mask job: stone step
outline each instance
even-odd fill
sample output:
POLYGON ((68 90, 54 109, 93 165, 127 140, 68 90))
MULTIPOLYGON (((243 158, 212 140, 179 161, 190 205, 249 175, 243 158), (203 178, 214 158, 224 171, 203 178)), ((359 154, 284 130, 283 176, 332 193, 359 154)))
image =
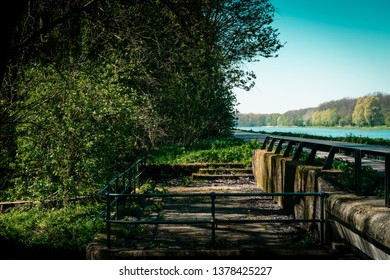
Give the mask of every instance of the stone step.
POLYGON ((229 174, 235 175, 236 174, 252 174, 253 172, 252 168, 202 168, 197 172, 200 174, 220 175, 229 174))
POLYGON ((203 168, 215 169, 220 168, 232 169, 233 168, 246 168, 248 167, 241 163, 206 163, 204 167, 203 168))
POLYGON ((207 174, 195 173, 193 174, 192 175, 192 179, 197 180, 195 179, 206 180, 215 180, 224 179, 222 180, 237 179, 248 178, 252 179, 254 178, 253 174, 207 174))

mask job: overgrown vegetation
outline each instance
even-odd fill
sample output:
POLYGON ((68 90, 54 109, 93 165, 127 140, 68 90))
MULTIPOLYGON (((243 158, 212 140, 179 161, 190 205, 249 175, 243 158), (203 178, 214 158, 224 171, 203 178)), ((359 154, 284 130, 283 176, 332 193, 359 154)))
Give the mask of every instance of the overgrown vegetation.
MULTIPOLYGON (((83 254, 87 245, 97 233, 104 231, 104 222, 97 217, 98 211, 102 209, 102 205, 96 202, 86 203, 70 203, 61 207, 48 207, 37 202, 35 203, 9 209, 7 212, 0 215, 0 228, 1 236, 8 242, 13 242, 21 246, 35 250, 37 255, 42 250, 50 250, 55 254, 56 250, 63 251, 73 251, 77 254, 83 254)), ((12 252, 16 254, 16 258, 18 252, 12 252)), ((4 255, 3 257, 9 257, 4 255)), ((61 258, 61 256, 56 257, 61 258)))
POLYGON ((0 85, 0 170, 2 174, 0 188, 4 200, 39 198, 64 198, 93 194, 104 183, 141 154, 166 145, 177 144, 186 147, 207 138, 229 135, 234 124, 236 99, 231 88, 238 87, 249 89, 253 86, 253 73, 242 71, 240 67, 244 61, 273 57, 283 45, 278 40, 278 31, 271 26, 275 10, 268 0, 235 1, 231 0, 206 1, 149 0, 145 1, 95 0, 40 0, 26 2, 26 6, 13 7, 20 15, 11 33, 13 37, 8 43, 12 49, 6 62, 0 61, 1 78, 0 85))
MULTIPOLYGON (((2 35, 4 48, 0 56, 0 171, 0 197, 2 201, 25 200, 42 201, 46 199, 61 201, 80 196, 94 197, 101 186, 141 155, 168 145, 178 145, 184 149, 204 139, 229 135, 234 124, 236 100, 232 90, 234 86, 249 90, 253 85, 254 73, 241 70, 241 63, 275 56, 282 45, 279 41, 278 32, 272 25, 275 10, 269 0, 236 1, 232 0, 205 1, 149 0, 124 1, 118 0, 32 0, 15 2, 6 7, 12 16, 2 35)), ((54 247, 82 247, 93 232, 101 226, 90 213, 98 213, 98 205, 87 204, 50 208, 38 206, 17 208, 1 215, 0 225, 2 235, 29 245, 49 244, 54 247)), ((224 160, 235 160, 243 151, 235 151, 236 156, 228 158, 226 150, 224 160)), ((199 154, 199 159, 212 156, 199 154)))
POLYGON ((154 163, 198 163, 202 162, 217 163, 223 163, 232 162, 243 163, 247 165, 251 165, 252 155, 253 148, 254 149, 260 148, 260 143, 257 141, 246 142, 242 140, 232 137, 227 137, 223 138, 218 138, 201 141, 189 147, 185 147, 177 145, 172 145, 153 151, 150 155, 150 161, 154 163))

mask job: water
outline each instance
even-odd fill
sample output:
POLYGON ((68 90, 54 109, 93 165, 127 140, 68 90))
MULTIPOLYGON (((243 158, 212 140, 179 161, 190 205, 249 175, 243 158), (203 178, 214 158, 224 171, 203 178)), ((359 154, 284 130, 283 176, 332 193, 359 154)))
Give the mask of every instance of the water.
POLYGON ((237 127, 238 129, 247 130, 251 130, 257 132, 257 131, 274 132, 288 132, 302 134, 308 134, 312 135, 330 137, 328 136, 337 137, 344 137, 353 135, 358 137, 381 138, 390 140, 390 130, 380 129, 369 129, 365 130, 361 129, 355 129, 333 128, 323 128, 301 127, 277 127, 264 126, 260 127, 237 127))

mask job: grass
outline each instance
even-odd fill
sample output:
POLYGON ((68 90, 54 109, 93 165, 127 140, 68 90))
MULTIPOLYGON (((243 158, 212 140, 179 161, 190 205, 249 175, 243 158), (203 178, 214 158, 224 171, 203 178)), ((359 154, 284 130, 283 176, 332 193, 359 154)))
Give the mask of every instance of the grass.
POLYGON ((238 163, 242 163, 248 166, 251 166, 253 148, 254 149, 260 148, 260 143, 256 141, 244 142, 243 140, 232 137, 228 137, 224 138, 218 138, 201 141, 193 146, 185 147, 174 145, 166 146, 154 151, 150 154, 149 161, 153 163, 198 163, 202 162, 217 163, 227 163, 231 162, 238 163))
POLYGON ((98 210, 103 206, 96 202, 90 202, 84 204, 72 203, 56 208, 47 208, 38 203, 12 208, 0 215, 0 229, 1 237, 4 242, 9 242, 14 243, 25 250, 33 250, 37 254, 42 251, 71 251, 78 256, 84 254, 87 245, 97 233, 104 229, 104 222, 97 217, 98 210))

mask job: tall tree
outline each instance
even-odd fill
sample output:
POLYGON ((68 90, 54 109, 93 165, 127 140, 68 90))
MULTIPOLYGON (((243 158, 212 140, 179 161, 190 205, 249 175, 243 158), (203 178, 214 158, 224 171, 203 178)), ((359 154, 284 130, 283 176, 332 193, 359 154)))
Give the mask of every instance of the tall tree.
POLYGON ((379 98, 375 96, 370 95, 370 96, 363 97, 358 99, 352 116, 352 120, 355 125, 362 126, 367 126, 384 125, 384 117, 381 111, 381 106, 379 98))
POLYGON ((9 155, 15 192, 21 197, 43 194, 49 196, 70 196, 92 190, 129 160, 139 153, 172 142, 188 145, 200 139, 229 132, 234 123, 234 111, 235 97, 232 91, 232 83, 238 83, 245 87, 250 83, 250 75, 235 70, 241 61, 271 56, 282 46, 277 39, 277 31, 271 27, 273 8, 268 1, 242 1, 228 0, 214 1, 136 0, 132 1, 110 0, 41 0, 27 1, 23 19, 17 26, 12 43, 14 54, 8 67, 7 78, 1 89, 1 104, 4 114, 12 125, 12 130, 6 131, 2 125, 1 131, 9 134, 14 144, 11 150, 1 143, 9 155))

